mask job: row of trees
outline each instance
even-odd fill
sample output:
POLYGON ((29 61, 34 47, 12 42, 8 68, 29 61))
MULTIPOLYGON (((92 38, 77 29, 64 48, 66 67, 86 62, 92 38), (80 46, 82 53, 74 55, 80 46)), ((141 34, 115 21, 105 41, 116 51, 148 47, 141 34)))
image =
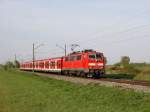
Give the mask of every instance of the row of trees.
POLYGON ((130 57, 128 56, 122 56, 120 62, 117 63, 111 66, 108 70, 109 71, 110 71, 114 73, 128 74, 135 74, 139 72, 139 70, 134 67, 136 66, 132 66, 134 65, 130 63, 130 57))
POLYGON ((0 65, 0 68, 4 68, 5 70, 13 68, 19 68, 20 66, 19 60, 18 62, 17 60, 13 62, 11 61, 7 61, 4 65, 0 65))
POLYGON ((128 56, 122 56, 120 62, 117 63, 113 65, 107 67, 107 72, 111 74, 130 74, 135 75, 140 73, 145 74, 150 74, 150 64, 146 63, 131 63, 130 61, 130 57, 128 56))

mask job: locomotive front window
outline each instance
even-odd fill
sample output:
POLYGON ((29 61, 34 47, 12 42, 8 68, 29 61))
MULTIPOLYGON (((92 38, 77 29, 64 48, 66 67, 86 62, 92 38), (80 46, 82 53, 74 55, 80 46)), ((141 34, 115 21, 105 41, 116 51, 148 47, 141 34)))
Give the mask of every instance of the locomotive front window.
POLYGON ((96 54, 96 59, 102 59, 102 55, 100 54, 96 54))
POLYGON ((95 59, 96 57, 96 55, 94 54, 89 54, 89 59, 95 59))

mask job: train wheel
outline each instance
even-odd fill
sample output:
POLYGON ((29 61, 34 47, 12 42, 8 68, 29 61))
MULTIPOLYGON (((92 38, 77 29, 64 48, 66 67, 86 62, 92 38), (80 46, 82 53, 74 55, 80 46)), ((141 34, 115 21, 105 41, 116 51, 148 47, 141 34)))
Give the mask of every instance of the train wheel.
POLYGON ((86 73, 82 71, 81 73, 80 71, 80 76, 83 77, 87 77, 87 74, 86 73))
POLYGON ((72 75, 71 71, 68 71, 68 76, 72 76, 72 75))
POLYGON ((94 73, 93 78, 98 79, 99 79, 101 74, 99 73, 100 74, 95 74, 94 73))
POLYGON ((100 75, 94 75, 93 78, 98 79, 100 78, 100 75))
POLYGON ((88 77, 90 78, 93 77, 93 73, 88 73, 87 76, 88 77))
POLYGON ((68 71, 66 69, 64 72, 63 70, 63 75, 68 75, 68 71))
POLYGON ((77 78, 78 77, 80 76, 80 72, 78 71, 76 74, 77 78))

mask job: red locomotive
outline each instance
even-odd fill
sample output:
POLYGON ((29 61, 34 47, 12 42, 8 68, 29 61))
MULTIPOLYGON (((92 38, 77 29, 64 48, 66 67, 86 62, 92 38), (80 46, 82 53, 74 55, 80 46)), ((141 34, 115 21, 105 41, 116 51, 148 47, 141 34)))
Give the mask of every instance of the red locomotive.
POLYGON ((33 61, 26 62, 21 64, 20 70, 31 70, 40 71, 60 73, 63 75, 73 75, 87 77, 98 77, 104 74, 105 72, 105 63, 103 53, 98 52, 91 50, 85 50, 81 52, 74 52, 68 55, 63 57, 47 59, 39 60, 34 61, 34 63, 33 65, 33 61))

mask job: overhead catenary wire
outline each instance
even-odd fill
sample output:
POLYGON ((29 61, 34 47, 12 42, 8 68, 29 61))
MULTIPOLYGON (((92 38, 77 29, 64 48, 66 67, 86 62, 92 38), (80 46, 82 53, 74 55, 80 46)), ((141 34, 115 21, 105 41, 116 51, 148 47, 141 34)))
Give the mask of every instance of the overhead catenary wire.
MULTIPOLYGON (((125 33, 131 31, 131 30, 140 28, 150 26, 150 24, 143 24, 145 25, 141 25, 135 26, 131 28, 126 29, 118 32, 114 32, 109 34, 104 34, 100 36, 92 37, 94 36, 91 36, 96 34, 100 32, 101 31, 98 31, 92 34, 89 34, 88 36, 91 35, 87 40, 87 35, 86 38, 86 39, 80 41, 78 40, 77 39, 76 43, 81 44, 86 44, 86 42, 92 42, 94 40, 99 38, 100 37, 105 37, 111 35, 116 35, 120 33, 125 33)), ((145 11, 140 12, 142 11, 138 11, 138 13, 134 16, 131 17, 134 19, 129 18, 128 17, 129 21, 134 20, 136 16, 147 15, 148 12, 149 14, 149 10, 143 10, 145 11)))
POLYGON ((123 33, 127 33, 133 31, 133 30, 137 30, 142 28, 149 27, 150 25, 150 24, 143 24, 145 25, 141 25, 130 28, 117 32, 115 32, 108 34, 103 35, 92 38, 91 39, 78 42, 75 43, 79 43, 83 45, 83 44, 87 44, 87 42, 91 42, 90 43, 94 40, 99 39, 101 36, 102 38, 106 37, 104 38, 108 37, 112 36, 111 37, 116 35, 116 36, 120 34, 122 35, 123 33))

